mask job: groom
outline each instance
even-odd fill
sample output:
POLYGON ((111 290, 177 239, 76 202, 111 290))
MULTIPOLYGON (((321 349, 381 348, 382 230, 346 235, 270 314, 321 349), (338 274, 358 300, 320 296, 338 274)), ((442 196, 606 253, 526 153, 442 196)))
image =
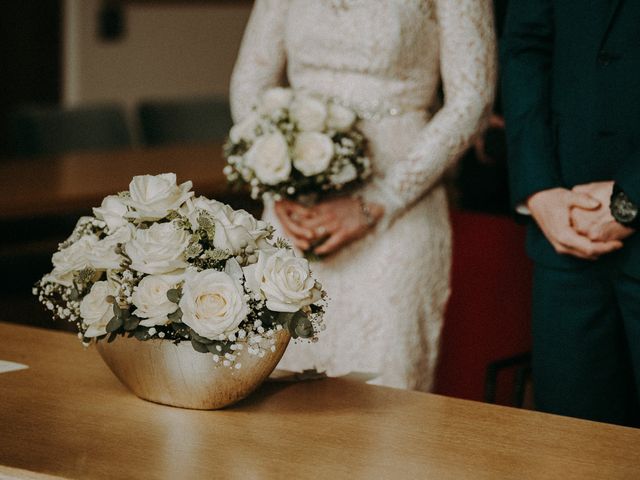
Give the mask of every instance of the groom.
POLYGON ((519 212, 532 215, 527 244, 529 254, 535 262, 533 328, 533 368, 536 408, 558 414, 629 425, 638 425, 638 405, 640 386, 640 233, 634 233, 640 226, 640 6, 638 0, 510 0, 502 46, 503 92, 508 141, 512 200, 519 212))

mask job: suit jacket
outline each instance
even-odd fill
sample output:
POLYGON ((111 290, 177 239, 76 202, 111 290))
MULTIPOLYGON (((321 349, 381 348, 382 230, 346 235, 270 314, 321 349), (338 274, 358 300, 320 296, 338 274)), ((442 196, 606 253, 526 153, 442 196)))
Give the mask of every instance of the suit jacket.
MULTIPOLYGON (((520 203, 533 193, 555 187, 571 188, 575 185, 604 180, 615 180, 634 202, 640 205, 640 0, 509 0, 506 25, 501 44, 503 98, 508 140, 511 196, 514 206, 520 203)), ((584 265, 585 261, 556 253, 537 227, 531 221, 528 243, 529 254, 536 261, 556 268, 572 268, 584 265)), ((640 233, 635 233, 626 243, 619 255, 623 270, 634 276, 640 276, 640 233)))

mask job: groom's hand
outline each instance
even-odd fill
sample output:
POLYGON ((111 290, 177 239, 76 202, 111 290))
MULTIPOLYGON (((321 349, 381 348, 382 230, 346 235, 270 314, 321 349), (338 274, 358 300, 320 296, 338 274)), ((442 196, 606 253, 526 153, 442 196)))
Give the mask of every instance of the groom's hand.
POLYGON ((602 241, 623 240, 634 233, 634 230, 619 223, 612 217, 610 210, 610 200, 613 188, 614 181, 605 181, 601 182, 595 182, 574 187, 573 191, 591 196, 600 202, 600 208, 593 210, 586 210, 578 208, 571 209, 571 222, 574 228, 577 232, 593 241, 602 242, 602 241))
POLYGON ((571 221, 571 209, 581 209, 589 211, 597 210, 601 206, 600 202, 586 193, 576 192, 562 188, 554 188, 536 193, 527 199, 527 206, 536 222, 552 245, 558 254, 571 255, 583 259, 594 260, 603 255, 623 247, 620 240, 593 241, 574 230, 571 221))

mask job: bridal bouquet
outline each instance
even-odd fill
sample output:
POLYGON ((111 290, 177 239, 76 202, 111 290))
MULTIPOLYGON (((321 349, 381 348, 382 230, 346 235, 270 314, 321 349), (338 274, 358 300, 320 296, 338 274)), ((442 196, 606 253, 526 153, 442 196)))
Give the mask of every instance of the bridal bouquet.
POLYGON ((155 338, 176 342, 189 341, 197 352, 211 353, 215 362, 239 368, 235 360, 239 350, 247 349, 250 354, 262 356, 274 346, 274 336, 277 331, 287 329, 294 338, 315 338, 322 325, 325 293, 311 275, 307 260, 297 257, 284 241, 273 239, 273 228, 243 210, 236 210, 215 200, 194 196, 189 181, 178 186, 175 174, 134 176, 128 191, 106 197, 99 208, 93 208, 94 216, 82 217, 71 235, 52 257, 53 270, 36 284, 34 293, 55 318, 76 323, 83 343, 106 338, 110 342, 122 334, 142 341, 155 338))
POLYGON ((355 127, 357 117, 355 112, 332 101, 325 102, 309 95, 284 88, 275 88, 266 91, 249 116, 232 127, 224 150, 227 163, 224 172, 231 184, 251 186, 251 197, 257 199, 269 194, 276 199, 284 197, 297 198, 332 191, 337 191, 365 180, 371 174, 370 159, 365 155, 366 145, 365 137, 355 127))

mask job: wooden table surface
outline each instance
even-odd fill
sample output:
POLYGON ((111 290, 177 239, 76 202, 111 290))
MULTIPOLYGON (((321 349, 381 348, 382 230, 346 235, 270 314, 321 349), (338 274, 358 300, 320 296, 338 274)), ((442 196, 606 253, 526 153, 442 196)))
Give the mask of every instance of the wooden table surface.
POLYGON ((0 220, 21 217, 73 212, 99 205, 104 197, 127 189, 133 175, 175 172, 179 183, 192 179, 196 195, 219 196, 227 191, 226 180, 222 172, 224 165, 221 144, 194 146, 179 146, 97 152, 78 152, 49 157, 39 157, 4 160, 0 162, 0 220))
POLYGON ((162 406, 138 399, 121 385, 102 362, 94 348, 84 349, 73 334, 0 323, 0 359, 27 364, 29 369, 0 374, 0 478, 40 478, 47 476, 82 479, 207 479, 211 478, 240 479, 361 479, 551 479, 640 479, 640 430, 613 426, 431 395, 372 386, 345 379, 330 379, 297 383, 268 383, 246 401, 222 411, 196 411, 162 406))

